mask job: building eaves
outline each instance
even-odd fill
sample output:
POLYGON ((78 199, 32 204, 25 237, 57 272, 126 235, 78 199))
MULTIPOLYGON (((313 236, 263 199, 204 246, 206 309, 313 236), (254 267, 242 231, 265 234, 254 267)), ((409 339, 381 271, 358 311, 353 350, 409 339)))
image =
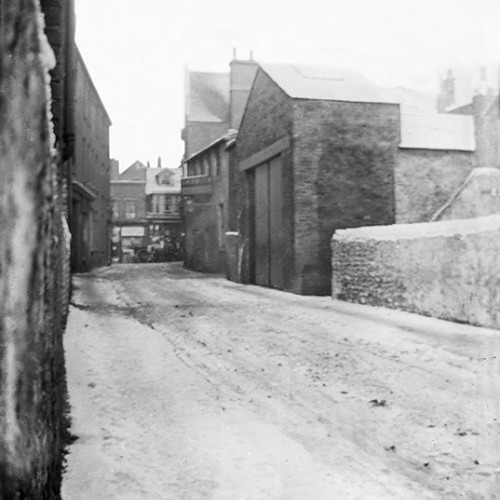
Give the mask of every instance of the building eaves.
POLYGON ((192 154, 187 158, 183 161, 186 162, 191 161, 191 160, 205 152, 221 142, 226 142, 227 147, 236 140, 237 131, 233 129, 230 129, 223 135, 216 139, 206 146, 192 154))

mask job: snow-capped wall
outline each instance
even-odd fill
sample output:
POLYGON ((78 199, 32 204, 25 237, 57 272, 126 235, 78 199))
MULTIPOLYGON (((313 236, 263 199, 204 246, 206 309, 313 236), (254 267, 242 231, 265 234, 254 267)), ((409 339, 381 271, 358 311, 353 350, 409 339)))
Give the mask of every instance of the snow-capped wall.
POLYGON ((405 310, 435 317, 485 326, 500 328, 500 215, 492 215, 479 218, 428 223, 379 226, 340 230, 332 237, 332 296, 341 300, 405 310))

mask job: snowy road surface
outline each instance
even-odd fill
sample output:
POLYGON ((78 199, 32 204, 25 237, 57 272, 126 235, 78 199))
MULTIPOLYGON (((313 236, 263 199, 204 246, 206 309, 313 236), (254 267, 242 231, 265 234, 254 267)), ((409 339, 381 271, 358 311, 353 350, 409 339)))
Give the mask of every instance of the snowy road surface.
POLYGON ((65 340, 73 433, 79 438, 71 445, 63 488, 63 500, 135 499, 214 500, 481 499, 500 498, 500 438, 499 421, 500 332, 460 325, 403 313, 338 302, 326 297, 303 297, 263 288, 234 284, 222 278, 188 272, 177 264, 117 265, 74 278, 75 291, 65 340))

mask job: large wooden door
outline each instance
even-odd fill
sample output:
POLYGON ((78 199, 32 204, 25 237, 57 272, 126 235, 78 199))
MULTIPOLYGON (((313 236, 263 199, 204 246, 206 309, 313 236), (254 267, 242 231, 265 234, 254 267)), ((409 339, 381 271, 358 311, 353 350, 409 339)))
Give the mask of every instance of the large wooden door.
POLYGON ((269 165, 266 163, 256 168, 255 173, 255 247, 254 251, 255 265, 255 284, 263 286, 269 286, 269 270, 270 266, 269 251, 269 214, 270 210, 269 203, 269 165))
POLYGON ((283 257, 284 253, 283 242, 283 213, 282 206, 283 202, 282 185, 282 168, 281 155, 271 160, 269 164, 269 206, 270 212, 269 216, 270 238, 270 286, 278 289, 282 289, 284 285, 283 280, 283 257))
POLYGON ((279 156, 255 168, 255 240, 254 256, 255 270, 255 283, 259 285, 282 289, 284 285, 283 274, 283 224, 282 206, 283 202, 282 185, 282 166, 281 157, 279 156))

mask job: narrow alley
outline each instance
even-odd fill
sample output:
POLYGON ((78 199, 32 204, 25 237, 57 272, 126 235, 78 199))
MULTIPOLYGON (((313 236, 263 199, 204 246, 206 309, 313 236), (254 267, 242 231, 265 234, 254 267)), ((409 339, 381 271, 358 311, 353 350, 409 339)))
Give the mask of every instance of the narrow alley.
POLYGON ((398 312, 339 302, 326 297, 304 297, 259 287, 239 285, 219 277, 186 271, 180 263, 114 266, 73 277, 74 291, 65 344, 74 443, 69 448, 62 492, 63 500, 94 499, 244 500, 400 499, 500 499, 499 417, 500 337, 496 331, 398 312))

